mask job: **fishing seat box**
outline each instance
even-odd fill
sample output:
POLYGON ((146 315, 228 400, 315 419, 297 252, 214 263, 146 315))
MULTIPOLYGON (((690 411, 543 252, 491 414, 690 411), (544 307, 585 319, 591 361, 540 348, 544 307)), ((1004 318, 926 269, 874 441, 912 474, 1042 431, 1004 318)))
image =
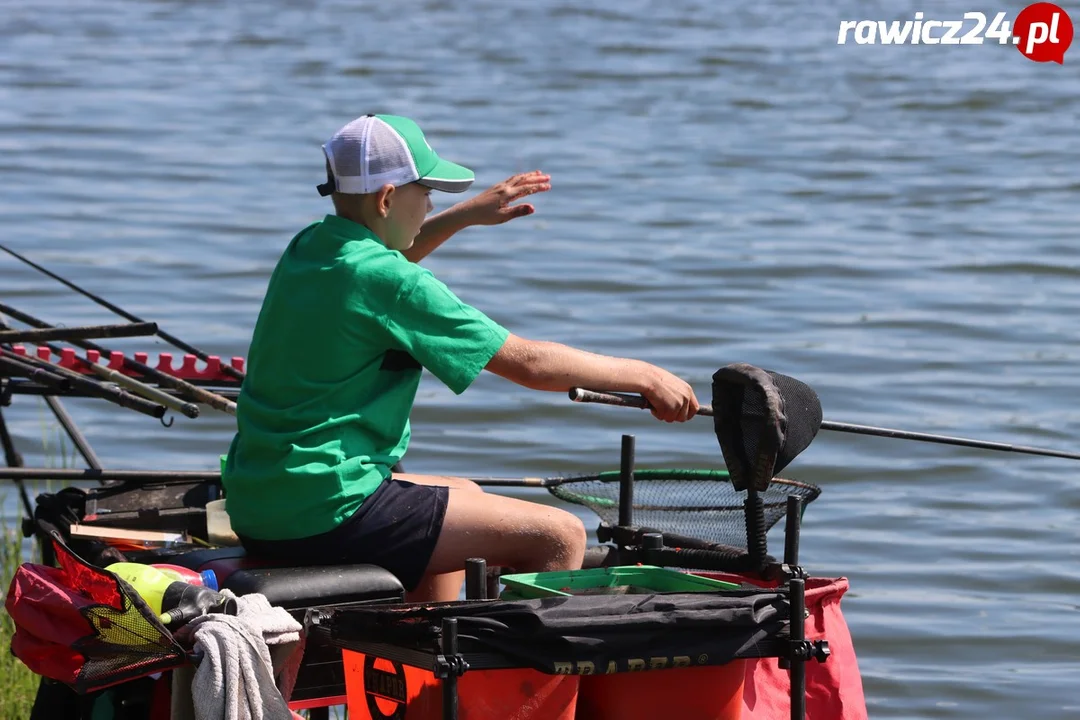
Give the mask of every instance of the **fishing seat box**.
MULTIPOLYGON (((199 550, 174 556, 167 561, 195 570, 214 570, 221 588, 226 588, 238 595, 262 593, 272 605, 283 607, 303 624, 308 608, 317 607, 404 602, 404 589, 397 577, 383 568, 372 565, 337 565, 294 567, 276 567, 271 563, 246 557, 243 547, 233 547, 209 550, 199 550)), ((296 704, 323 698, 336 698, 335 704, 343 704, 346 693, 345 676, 341 650, 329 644, 323 634, 311 633, 307 638, 304 655, 291 701, 296 704)))

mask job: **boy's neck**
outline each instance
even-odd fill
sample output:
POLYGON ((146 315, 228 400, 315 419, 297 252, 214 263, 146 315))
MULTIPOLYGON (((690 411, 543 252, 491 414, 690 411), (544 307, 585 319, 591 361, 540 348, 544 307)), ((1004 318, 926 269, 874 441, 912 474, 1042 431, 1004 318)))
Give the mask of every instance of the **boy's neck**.
POLYGON ((379 235, 375 227, 364 218, 362 214, 353 212, 339 210, 335 212, 335 215, 364 227, 377 236, 379 235))

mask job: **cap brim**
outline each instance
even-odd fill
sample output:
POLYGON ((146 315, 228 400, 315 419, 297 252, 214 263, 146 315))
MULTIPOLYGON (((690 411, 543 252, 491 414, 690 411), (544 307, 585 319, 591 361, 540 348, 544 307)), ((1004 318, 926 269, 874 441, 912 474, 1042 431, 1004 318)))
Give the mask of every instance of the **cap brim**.
POLYGON ((473 184, 475 177, 472 171, 460 165, 440 158, 435 167, 415 182, 421 185, 445 192, 456 193, 464 192, 473 184))

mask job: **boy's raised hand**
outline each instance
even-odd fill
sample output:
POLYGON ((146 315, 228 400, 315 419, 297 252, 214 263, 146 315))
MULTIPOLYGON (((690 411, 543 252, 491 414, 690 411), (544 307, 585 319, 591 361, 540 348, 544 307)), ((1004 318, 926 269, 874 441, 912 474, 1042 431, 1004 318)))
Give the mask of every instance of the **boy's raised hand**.
POLYGON ((494 225, 503 223, 515 218, 529 215, 535 212, 534 206, 528 203, 513 205, 509 204, 529 195, 546 191, 551 188, 550 176, 539 170, 517 174, 497 183, 474 197, 461 203, 461 208, 472 225, 494 225))

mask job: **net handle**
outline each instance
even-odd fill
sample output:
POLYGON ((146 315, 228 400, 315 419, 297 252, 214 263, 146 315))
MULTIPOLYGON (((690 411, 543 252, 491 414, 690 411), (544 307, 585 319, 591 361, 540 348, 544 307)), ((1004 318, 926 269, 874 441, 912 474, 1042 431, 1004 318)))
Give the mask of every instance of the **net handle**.
MULTIPOLYGON (((587 390, 582 388, 571 388, 569 392, 569 398, 575 402, 605 404, 626 407, 632 407, 642 409, 651 409, 651 405, 645 397, 638 395, 623 393, 587 390)), ((710 416, 714 415, 712 405, 700 405, 696 415, 710 416)))
MULTIPOLYGON (((604 471, 596 474, 553 477, 509 477, 469 476, 465 478, 483 487, 536 487, 550 489, 555 488, 565 483, 592 481, 618 482, 620 478, 620 471, 604 471)), ((671 479, 673 475, 680 479, 711 480, 729 479, 727 470, 711 469, 635 469, 635 480, 671 479)), ((0 469, 1 475, 4 469, 0 469)))

